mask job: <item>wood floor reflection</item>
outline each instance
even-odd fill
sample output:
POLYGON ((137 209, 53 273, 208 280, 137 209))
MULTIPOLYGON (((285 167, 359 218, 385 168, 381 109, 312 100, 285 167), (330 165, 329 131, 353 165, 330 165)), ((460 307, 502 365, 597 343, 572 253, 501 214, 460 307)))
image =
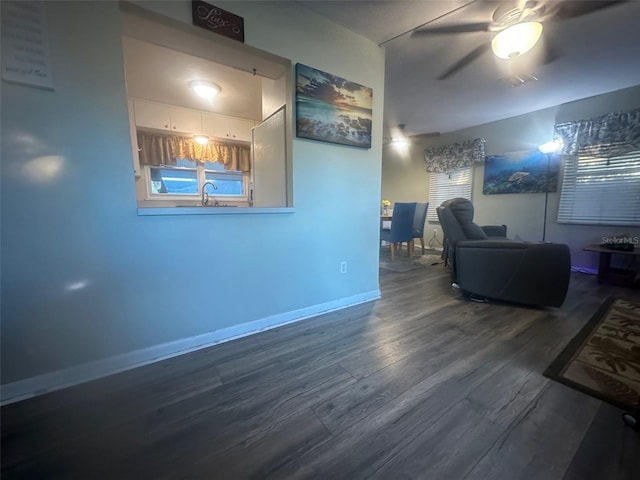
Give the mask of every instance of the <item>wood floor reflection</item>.
POLYGON ((568 297, 560 310, 465 302, 452 287, 443 264, 401 273, 381 270, 382 299, 175 358, 2 408, 2 479, 178 479, 306 478, 543 479, 640 479, 640 436, 622 423, 619 410, 543 377, 541 373, 608 295, 639 301, 639 291, 597 284, 595 277, 573 273, 568 297))

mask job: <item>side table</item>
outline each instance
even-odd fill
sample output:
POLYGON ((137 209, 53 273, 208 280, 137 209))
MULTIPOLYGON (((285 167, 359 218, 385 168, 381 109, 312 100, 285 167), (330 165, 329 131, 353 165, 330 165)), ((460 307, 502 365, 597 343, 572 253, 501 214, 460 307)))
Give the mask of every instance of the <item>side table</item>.
POLYGON ((605 281, 615 283, 626 286, 634 286, 638 274, 635 270, 618 268, 611 267, 611 259, 612 255, 621 255, 635 257, 640 257, 640 251, 639 247, 629 251, 619 250, 603 247, 599 245, 588 245, 582 249, 586 251, 599 253, 598 282, 601 283, 605 281))

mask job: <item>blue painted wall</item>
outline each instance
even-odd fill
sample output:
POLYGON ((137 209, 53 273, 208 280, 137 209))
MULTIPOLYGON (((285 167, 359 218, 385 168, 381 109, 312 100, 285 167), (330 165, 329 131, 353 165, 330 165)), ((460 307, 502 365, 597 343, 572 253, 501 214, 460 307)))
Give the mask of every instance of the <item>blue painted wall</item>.
MULTIPOLYGON (((130 147, 121 40, 121 14, 117 2, 60 2, 46 7, 55 92, 2 82, 2 318, 2 385, 129 352, 312 306, 378 290, 378 206, 380 200, 384 51, 372 43, 290 2, 215 2, 245 18, 246 44, 374 88, 373 148, 366 150, 293 139, 293 185, 295 213, 276 215, 167 216, 149 217, 137 216, 130 147), (340 261, 348 261, 348 275, 339 274, 340 261)), ((190 24, 190 1, 142 3, 138 4, 190 24)))

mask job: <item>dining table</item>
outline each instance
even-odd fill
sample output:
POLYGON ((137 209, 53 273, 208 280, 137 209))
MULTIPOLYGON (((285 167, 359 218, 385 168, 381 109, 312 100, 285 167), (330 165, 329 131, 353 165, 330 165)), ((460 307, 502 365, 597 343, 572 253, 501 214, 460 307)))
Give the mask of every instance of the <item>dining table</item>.
POLYGON ((391 221, 392 219, 392 212, 387 212, 389 213, 381 213, 380 216, 380 228, 382 229, 384 225, 384 222, 391 221))

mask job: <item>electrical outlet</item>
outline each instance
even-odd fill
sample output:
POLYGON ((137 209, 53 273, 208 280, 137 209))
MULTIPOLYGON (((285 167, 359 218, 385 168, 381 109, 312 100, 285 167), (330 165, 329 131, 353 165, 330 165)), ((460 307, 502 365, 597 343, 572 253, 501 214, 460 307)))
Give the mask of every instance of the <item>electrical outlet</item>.
POLYGON ((342 274, 346 274, 347 272, 347 261, 341 261, 340 266, 340 273, 342 274))

